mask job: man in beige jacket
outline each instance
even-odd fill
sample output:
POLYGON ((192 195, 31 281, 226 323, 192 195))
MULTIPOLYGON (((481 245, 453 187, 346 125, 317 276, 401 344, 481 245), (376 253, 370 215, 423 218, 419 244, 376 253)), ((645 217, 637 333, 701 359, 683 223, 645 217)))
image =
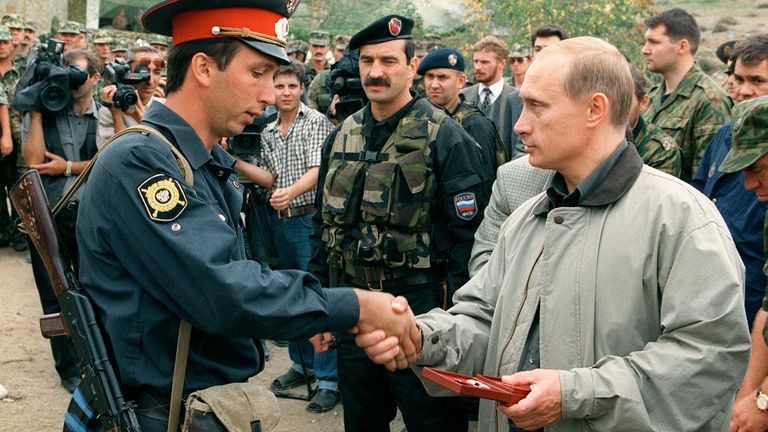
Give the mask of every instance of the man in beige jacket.
MULTIPOLYGON (((501 227, 499 241, 486 266, 456 293, 449 311, 435 310, 416 318, 422 334, 412 338, 421 349, 416 365, 436 367, 470 375, 481 373, 500 376, 509 384, 531 386, 531 393, 518 404, 506 408, 486 399, 481 404, 479 431, 535 430, 568 431, 727 431, 733 397, 746 369, 750 341, 743 309, 743 268, 726 226, 714 205, 684 182, 644 165, 635 148, 624 139, 633 85, 627 62, 616 48, 599 39, 584 37, 561 42, 544 49, 530 68, 520 91, 524 109, 515 129, 522 137, 532 166, 556 171, 546 191, 521 205, 501 227)), ((373 332, 358 336, 358 342, 376 362, 389 360, 399 339, 373 332)), ((440 388, 427 383, 428 391, 438 395, 440 388)))

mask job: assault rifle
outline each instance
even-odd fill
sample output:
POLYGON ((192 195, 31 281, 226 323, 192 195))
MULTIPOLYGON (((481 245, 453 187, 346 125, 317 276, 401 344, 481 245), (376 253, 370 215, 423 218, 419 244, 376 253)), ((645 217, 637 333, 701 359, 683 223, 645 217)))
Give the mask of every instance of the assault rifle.
POLYGON ((61 306, 62 313, 43 316, 40 320, 41 332, 47 338, 67 335, 72 341, 78 357, 78 364, 82 380, 69 405, 64 428, 76 417, 79 424, 87 426, 100 426, 104 430, 116 432, 140 432, 140 427, 134 412, 134 404, 123 399, 90 299, 82 289, 73 270, 71 259, 64 254, 55 222, 37 171, 31 169, 13 187, 10 197, 34 246, 40 255, 48 273, 55 294, 61 306))

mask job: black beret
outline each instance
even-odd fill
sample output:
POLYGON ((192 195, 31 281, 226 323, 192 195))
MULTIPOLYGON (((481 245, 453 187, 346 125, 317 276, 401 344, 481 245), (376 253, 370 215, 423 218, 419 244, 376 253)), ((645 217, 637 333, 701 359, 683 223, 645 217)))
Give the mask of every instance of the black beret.
POLYGON ((728 64, 730 63, 732 52, 733 54, 734 47, 737 41, 736 40, 732 40, 722 43, 716 50, 716 55, 723 63, 728 64))
POLYGON ((288 27, 287 20, 295 11, 301 0, 164 0, 147 9, 142 16, 141 21, 144 28, 150 32, 173 37, 173 44, 177 45, 189 41, 225 37, 235 37, 259 52, 273 57, 285 64, 289 63, 285 50, 288 27))
POLYGON ((397 15, 388 15, 374 22, 354 35, 351 39, 348 46, 351 51, 359 48, 364 45, 369 45, 376 44, 398 39, 413 39, 412 30, 415 22, 409 18, 397 15))
POLYGON ((441 48, 431 52, 424 57, 419 64, 417 71, 417 74, 423 76, 428 70, 438 68, 445 68, 452 69, 463 72, 465 67, 465 62, 463 56, 456 50, 449 48, 441 48))

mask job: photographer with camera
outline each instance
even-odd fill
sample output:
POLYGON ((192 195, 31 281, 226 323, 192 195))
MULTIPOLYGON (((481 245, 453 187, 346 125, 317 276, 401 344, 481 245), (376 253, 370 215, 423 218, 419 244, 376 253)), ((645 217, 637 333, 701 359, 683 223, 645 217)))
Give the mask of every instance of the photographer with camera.
POLYGON ((99 112, 99 124, 97 142, 99 148, 114 134, 125 128, 139 124, 143 118, 146 110, 154 102, 165 103, 164 94, 160 88, 160 83, 165 67, 165 62, 155 48, 148 46, 134 46, 128 50, 125 63, 117 61, 108 64, 105 74, 111 85, 105 85, 101 91, 101 99, 104 105, 99 112))
MULTIPOLYGON (((36 110, 32 110, 24 117, 23 134, 26 138, 22 150, 23 159, 30 168, 38 170, 48 199, 52 206, 56 204, 66 190, 74 181, 96 152, 96 137, 98 105, 93 97, 93 89, 100 79, 97 60, 91 53, 76 49, 64 53, 63 64, 77 66, 82 72, 82 77, 71 73, 70 80, 80 85, 68 91, 66 108, 56 114, 48 111, 42 106, 36 110)), ((69 338, 56 337, 50 339, 55 365, 63 386, 71 393, 80 382, 76 354, 69 338)), ((30 248, 32 268, 44 313, 49 314, 59 312, 60 306, 54 293, 42 259, 35 248, 30 248)))

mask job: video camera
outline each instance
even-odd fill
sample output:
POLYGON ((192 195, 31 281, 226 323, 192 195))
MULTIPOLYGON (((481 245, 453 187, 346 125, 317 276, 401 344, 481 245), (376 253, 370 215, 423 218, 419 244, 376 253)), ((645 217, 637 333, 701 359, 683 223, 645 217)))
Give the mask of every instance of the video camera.
POLYGON ((65 42, 55 39, 49 39, 46 46, 38 48, 35 59, 23 76, 17 89, 17 93, 11 106, 22 112, 31 111, 38 111, 49 114, 57 114, 67 108, 71 100, 71 91, 81 86, 88 78, 87 72, 75 65, 64 65, 62 57, 65 42))
POLYGON ((253 123, 246 126, 241 134, 233 137, 228 138, 228 147, 230 152, 242 156, 258 156, 261 151, 261 135, 266 126, 277 119, 277 112, 270 114, 265 114, 255 118, 253 123))
POLYGON ((335 108, 336 112, 336 117, 339 121, 343 121, 347 117, 363 108, 368 101, 363 88, 359 73, 359 50, 353 50, 345 49, 344 54, 332 71, 330 75, 331 89, 331 99, 335 95, 339 95, 339 100, 336 104, 335 108))
POLYGON ((105 68, 106 79, 116 85, 117 89, 113 97, 112 105, 116 108, 126 111, 138 102, 138 95, 133 85, 149 81, 151 76, 148 66, 141 64, 137 64, 132 73, 130 65, 119 59, 112 62, 108 62, 105 68))

